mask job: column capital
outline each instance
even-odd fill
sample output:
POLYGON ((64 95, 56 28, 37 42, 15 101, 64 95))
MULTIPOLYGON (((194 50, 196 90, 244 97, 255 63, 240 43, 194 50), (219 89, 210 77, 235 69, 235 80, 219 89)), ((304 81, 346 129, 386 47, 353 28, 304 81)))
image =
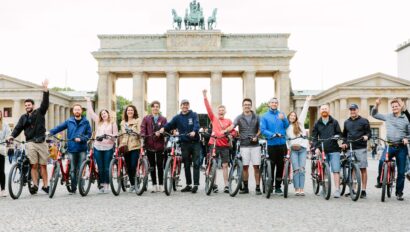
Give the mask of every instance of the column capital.
POLYGON ((243 75, 247 75, 254 76, 256 75, 256 71, 254 70, 245 70, 244 72, 243 70, 243 75))
POLYGON ((220 70, 212 70, 211 72, 211 76, 216 76, 214 75, 221 76, 222 76, 222 71, 220 70))
POLYGON ((131 71, 132 75, 135 76, 141 76, 145 73, 143 71, 139 70, 135 70, 131 71))
POLYGON ((100 70, 96 72, 98 73, 97 74, 100 76, 105 76, 109 74, 110 72, 111 71, 104 70, 100 70))
POLYGON ((165 71, 167 77, 168 76, 177 76, 178 75, 178 71, 172 70, 167 70, 169 71, 165 71))

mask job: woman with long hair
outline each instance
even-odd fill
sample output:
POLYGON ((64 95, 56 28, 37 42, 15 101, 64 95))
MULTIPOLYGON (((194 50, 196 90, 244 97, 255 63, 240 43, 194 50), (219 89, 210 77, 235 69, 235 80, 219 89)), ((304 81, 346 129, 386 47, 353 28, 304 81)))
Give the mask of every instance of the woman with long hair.
MULTIPOLYGON (((99 174, 100 188, 99 193, 109 193, 109 166, 113 155, 114 143, 114 139, 104 139, 101 141, 95 141, 93 149, 94 149, 94 156, 99 170, 99 174)), ((91 103, 90 98, 86 97, 87 103, 87 113, 90 118, 96 123, 95 134, 96 137, 100 136, 105 134, 114 136, 118 135, 118 128, 116 122, 112 119, 108 110, 104 109, 101 110, 98 115, 94 111, 91 103)))
MULTIPOLYGON (((4 144, 0 145, 0 197, 6 197, 5 188, 5 180, 6 182, 5 173, 5 162, 7 153, 6 150, 6 146, 7 145, 4 144)), ((5 140, 9 137, 11 132, 9 127, 3 120, 3 114, 1 110, 0 112, 0 143, 5 142, 5 140)))
POLYGON ((305 170, 307 150, 308 148, 308 140, 305 138, 296 138, 307 135, 306 131, 304 127, 304 123, 306 118, 311 98, 311 96, 308 96, 304 104, 303 109, 299 116, 293 111, 289 113, 287 117, 289 121, 289 126, 286 131, 286 137, 295 140, 289 140, 288 144, 291 150, 291 158, 294 175, 293 174, 293 179, 295 191, 295 196, 304 196, 305 170))
MULTIPOLYGON (((137 162, 139 157, 141 145, 140 136, 136 136, 131 134, 124 134, 120 139, 120 150, 125 151, 124 156, 127 167, 127 170, 131 186, 128 192, 136 192, 135 185, 135 178, 137 162)), ((140 134, 141 128, 141 120, 138 115, 137 108, 133 105, 128 105, 125 109, 123 115, 123 119, 120 124, 121 129, 121 133, 126 133, 127 131, 131 131, 140 134)))

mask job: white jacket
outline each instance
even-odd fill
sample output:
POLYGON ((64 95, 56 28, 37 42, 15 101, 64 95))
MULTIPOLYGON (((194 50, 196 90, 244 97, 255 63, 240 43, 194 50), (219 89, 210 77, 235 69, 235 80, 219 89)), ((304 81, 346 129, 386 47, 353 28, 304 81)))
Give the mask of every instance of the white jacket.
MULTIPOLYGON (((11 133, 10 128, 7 124, 3 122, 2 129, 1 131, 0 129, 0 143, 5 141, 10 135, 11 133)), ((6 156, 7 154, 6 150, 6 146, 5 144, 1 144, 0 147, 0 155, 6 156)))
MULTIPOLYGON (((306 130, 304 127, 304 123, 307 116, 307 114, 309 106, 309 102, 307 101, 305 101, 302 111, 298 118, 298 122, 300 126, 301 130, 301 134, 299 135, 295 135, 293 131, 293 126, 291 122, 289 125, 289 126, 286 131, 286 137, 289 138, 293 138, 303 135, 301 136, 306 136, 307 134, 306 130)), ((299 138, 296 139, 287 141, 288 146, 297 145, 299 145, 305 148, 308 148, 309 144, 307 139, 299 138)))

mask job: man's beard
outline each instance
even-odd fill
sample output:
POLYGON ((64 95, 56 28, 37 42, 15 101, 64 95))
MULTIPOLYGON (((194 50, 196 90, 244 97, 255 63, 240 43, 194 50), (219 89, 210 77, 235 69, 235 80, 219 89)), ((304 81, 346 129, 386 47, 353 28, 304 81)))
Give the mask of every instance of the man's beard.
POLYGON ((26 109, 27 114, 28 113, 32 113, 33 112, 33 108, 29 109, 26 109))
POLYGON ((74 116, 78 118, 79 117, 82 115, 79 113, 75 113, 74 116))
POLYGON ((322 112, 321 115, 323 117, 328 117, 329 115, 329 113, 327 112, 322 112))

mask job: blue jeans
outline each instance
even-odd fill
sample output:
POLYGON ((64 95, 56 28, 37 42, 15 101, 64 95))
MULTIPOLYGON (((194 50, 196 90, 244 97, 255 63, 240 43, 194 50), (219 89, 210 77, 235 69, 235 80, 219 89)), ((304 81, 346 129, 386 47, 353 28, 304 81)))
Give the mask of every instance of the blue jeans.
MULTIPOLYGON (((401 194, 403 193, 405 178, 406 162, 408 154, 408 151, 407 146, 391 147, 390 145, 389 150, 389 158, 394 157, 396 157, 397 175, 397 179, 396 194, 401 194)), ((381 183, 380 181, 380 177, 383 164, 386 158, 386 148, 385 148, 380 158, 379 163, 378 175, 377 179, 377 183, 381 183)))
POLYGON ((340 159, 340 153, 338 152, 334 152, 330 153, 327 153, 326 156, 327 163, 330 165, 331 171, 333 173, 339 173, 341 168, 340 159))
POLYGON ((109 166, 113 156, 113 149, 107 150, 101 150, 101 151, 95 148, 94 149, 94 157, 96 161, 99 172, 99 179, 101 184, 108 184, 109 182, 109 166))
POLYGON ((293 180, 295 189, 302 189, 304 188, 305 178, 305 172, 306 158, 307 152, 306 148, 302 148, 298 151, 291 151, 291 159, 293 170, 294 175, 293 176, 293 180))
POLYGON ((79 174, 81 165, 85 159, 86 155, 86 154, 85 150, 84 152, 80 152, 68 153, 68 157, 71 161, 70 175, 71 179, 71 183, 72 191, 75 192, 77 188, 77 178, 79 174))

